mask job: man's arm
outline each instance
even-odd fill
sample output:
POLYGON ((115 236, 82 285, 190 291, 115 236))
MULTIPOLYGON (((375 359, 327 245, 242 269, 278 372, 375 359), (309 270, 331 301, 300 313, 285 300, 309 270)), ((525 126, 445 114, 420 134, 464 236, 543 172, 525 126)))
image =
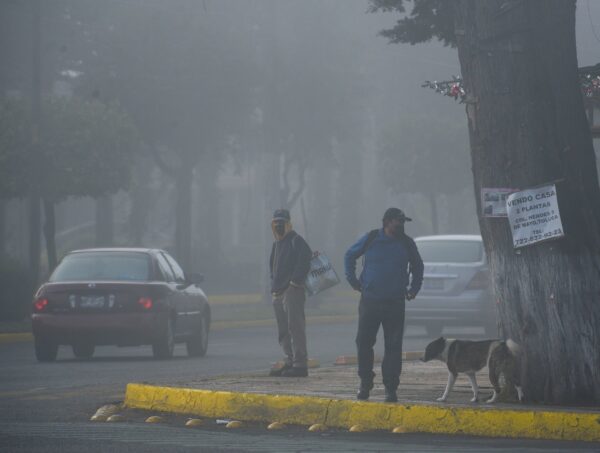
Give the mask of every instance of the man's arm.
POLYGON ((273 243, 269 261, 270 272, 270 276, 271 282, 273 279, 273 269, 274 257, 275 247, 275 243, 273 243))
POLYGON ((415 298, 421 288, 423 279, 424 267, 423 262, 415 242, 410 238, 408 242, 409 254, 409 274, 412 278, 411 279, 410 287, 407 294, 407 299, 410 300, 415 298))
POLYGON ((299 243, 296 244, 297 250, 296 264, 292 273, 290 284, 297 287, 303 287, 308 273, 310 269, 310 261, 312 257, 312 251, 304 239, 298 235, 292 239, 299 243))
POLYGON ((354 290, 361 291, 360 283, 356 276, 356 260, 363 254, 364 247, 369 235, 369 232, 361 237, 358 241, 349 248, 346 253, 344 258, 345 274, 347 280, 354 290))

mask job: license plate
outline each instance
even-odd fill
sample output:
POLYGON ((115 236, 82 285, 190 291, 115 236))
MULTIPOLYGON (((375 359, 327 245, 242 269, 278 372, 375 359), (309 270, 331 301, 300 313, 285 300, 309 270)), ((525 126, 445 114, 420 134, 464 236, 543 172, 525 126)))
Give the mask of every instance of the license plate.
POLYGON ((438 279, 426 278, 423 283, 423 289, 434 290, 443 290, 444 288, 444 281, 442 278, 438 279))
POLYGON ((104 296, 81 296, 80 301, 80 307, 83 308, 103 308, 105 303, 105 299, 104 296))

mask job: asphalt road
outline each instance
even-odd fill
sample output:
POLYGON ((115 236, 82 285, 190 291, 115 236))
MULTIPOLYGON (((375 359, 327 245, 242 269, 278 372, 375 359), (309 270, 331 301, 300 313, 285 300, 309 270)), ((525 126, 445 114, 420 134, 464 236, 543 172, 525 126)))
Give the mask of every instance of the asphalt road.
MULTIPOLYGON (((405 435, 332 433, 312 435, 299 428, 280 433, 267 432, 261 428, 232 432, 216 427, 191 430, 182 428, 178 420, 172 420, 170 427, 142 424, 142 419, 122 424, 92 423, 88 421, 97 408, 107 403, 122 401, 126 384, 130 382, 148 382, 174 385, 204 376, 262 370, 267 371, 271 362, 280 358, 274 327, 223 330, 212 333, 208 356, 201 358, 187 358, 183 345, 178 345, 174 360, 154 361, 149 347, 133 348, 98 347, 93 360, 76 360, 68 347, 61 348, 57 362, 41 364, 35 361, 32 344, 28 342, 0 344, 0 452, 56 452, 105 451, 115 452, 202 451, 211 452, 228 451, 459 451, 565 451, 580 449, 600 451, 600 445, 553 442, 511 441, 425 435, 405 435)), ((354 354, 355 324, 310 325, 308 331, 310 356, 329 364, 340 354, 354 354)), ((405 340, 405 350, 421 350, 429 340, 419 328, 408 328, 405 340)), ((449 333, 464 337, 478 337, 477 329, 464 330, 449 333)), ((377 342, 381 354, 381 341, 377 342)))

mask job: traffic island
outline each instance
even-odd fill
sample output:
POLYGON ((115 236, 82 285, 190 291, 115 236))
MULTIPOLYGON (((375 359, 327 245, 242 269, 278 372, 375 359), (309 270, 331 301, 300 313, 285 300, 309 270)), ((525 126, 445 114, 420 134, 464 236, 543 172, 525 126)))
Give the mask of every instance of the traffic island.
MULTIPOLYGON (((127 386, 125 404, 127 408, 167 412, 211 418, 235 419, 240 421, 269 423, 276 421, 283 424, 311 426, 317 424, 331 428, 348 429, 353 426, 360 426, 362 430, 380 430, 411 433, 455 434, 492 437, 587 441, 600 442, 600 411, 580 408, 553 408, 530 405, 469 403, 470 389, 467 382, 459 381, 449 403, 433 403, 443 388, 446 372, 444 366, 407 362, 398 394, 400 402, 395 404, 381 402, 384 389, 376 387, 369 402, 355 401, 354 396, 357 382, 354 367, 327 367, 314 370, 308 378, 270 378, 260 374, 209 378, 182 386, 158 386, 131 383, 127 386)), ((478 378, 482 384, 482 396, 491 391, 482 374, 478 378)))

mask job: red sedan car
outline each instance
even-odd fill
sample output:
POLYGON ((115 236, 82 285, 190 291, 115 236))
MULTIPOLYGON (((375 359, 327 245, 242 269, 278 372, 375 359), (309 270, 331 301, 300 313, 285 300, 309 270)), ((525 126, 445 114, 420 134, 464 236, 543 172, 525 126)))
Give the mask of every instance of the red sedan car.
POLYGON ((205 356, 207 349, 211 314, 206 295, 198 285, 203 280, 200 274, 185 274, 175 260, 165 251, 153 249, 131 248, 99 248, 73 251, 64 257, 46 283, 37 291, 33 305, 32 324, 37 360, 45 362, 56 360, 59 345, 70 345, 77 358, 91 358, 96 345, 132 346, 150 344, 155 358, 169 358, 173 355, 174 343, 185 342, 189 356, 205 356))

